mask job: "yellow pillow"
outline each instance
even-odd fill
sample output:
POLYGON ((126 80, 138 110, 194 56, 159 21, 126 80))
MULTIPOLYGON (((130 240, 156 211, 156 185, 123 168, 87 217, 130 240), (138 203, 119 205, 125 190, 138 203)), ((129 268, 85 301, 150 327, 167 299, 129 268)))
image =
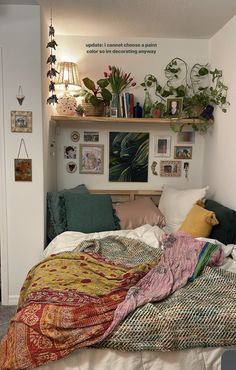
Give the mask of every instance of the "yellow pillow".
POLYGON ((179 230, 184 231, 189 233, 194 237, 208 237, 210 234, 213 226, 218 224, 219 222, 216 218, 215 213, 211 211, 207 210, 196 204, 195 204, 187 215, 183 223, 179 229, 179 230))

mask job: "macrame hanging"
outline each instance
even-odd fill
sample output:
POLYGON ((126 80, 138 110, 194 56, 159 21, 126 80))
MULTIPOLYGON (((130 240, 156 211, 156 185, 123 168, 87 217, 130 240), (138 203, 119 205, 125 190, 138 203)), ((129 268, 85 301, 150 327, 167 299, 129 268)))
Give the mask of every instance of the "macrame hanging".
POLYGON ((52 9, 51 12, 51 16, 50 20, 49 33, 50 41, 48 42, 46 47, 51 49, 50 50, 50 54, 47 60, 47 64, 49 64, 50 68, 47 73, 47 77, 50 79, 49 88, 49 92, 52 94, 48 97, 47 102, 49 104, 56 104, 58 103, 58 99, 56 94, 55 93, 55 86, 54 79, 59 72, 52 66, 55 65, 56 61, 56 56, 54 53, 54 51, 58 45, 55 40, 54 38, 55 34, 55 30, 52 24, 52 9))

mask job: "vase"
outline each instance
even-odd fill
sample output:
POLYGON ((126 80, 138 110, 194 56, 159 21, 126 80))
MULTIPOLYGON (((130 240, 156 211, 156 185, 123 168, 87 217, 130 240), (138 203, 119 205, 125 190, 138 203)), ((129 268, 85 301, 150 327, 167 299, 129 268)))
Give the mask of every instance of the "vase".
POLYGON ((135 107, 134 108, 134 117, 137 118, 142 118, 143 112, 143 111, 142 107, 141 107, 139 102, 137 102, 135 107))
POLYGON ((153 105, 148 91, 145 92, 145 97, 143 106, 143 110, 144 118, 150 118, 152 117, 151 112, 152 107, 153 105))
POLYGON ((110 116, 113 117, 120 117, 120 94, 118 93, 114 93, 113 91, 112 95, 112 99, 110 105, 110 116))

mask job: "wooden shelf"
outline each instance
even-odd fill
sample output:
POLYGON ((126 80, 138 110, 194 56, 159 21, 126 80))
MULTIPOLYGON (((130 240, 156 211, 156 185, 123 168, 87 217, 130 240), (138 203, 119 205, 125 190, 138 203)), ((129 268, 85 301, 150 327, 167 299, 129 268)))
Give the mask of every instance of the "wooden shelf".
POLYGON ((79 123, 88 122, 117 123, 132 123, 155 124, 173 124, 178 123, 182 125, 183 124, 193 124, 202 125, 206 124, 206 121, 200 119, 188 118, 180 119, 182 118, 122 118, 104 117, 86 116, 88 117, 70 116, 53 116, 52 115, 51 120, 58 122, 74 122, 79 123))

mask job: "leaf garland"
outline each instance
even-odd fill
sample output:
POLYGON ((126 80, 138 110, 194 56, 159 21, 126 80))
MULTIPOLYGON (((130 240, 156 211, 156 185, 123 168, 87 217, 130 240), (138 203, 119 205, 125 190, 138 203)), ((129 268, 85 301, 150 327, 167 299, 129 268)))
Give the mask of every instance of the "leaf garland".
POLYGON ((49 33, 50 41, 47 43, 46 48, 50 48, 50 54, 48 58, 46 63, 50 66, 50 68, 47 72, 47 76, 50 80, 49 85, 49 92, 52 94, 48 97, 47 102, 47 104, 56 104, 58 103, 58 99, 56 94, 55 93, 55 84, 54 79, 59 72, 52 66, 55 65, 56 61, 56 55, 55 55, 53 50, 55 50, 58 45, 54 38, 55 34, 55 30, 52 24, 52 12, 51 10, 51 15, 49 29, 49 33))

